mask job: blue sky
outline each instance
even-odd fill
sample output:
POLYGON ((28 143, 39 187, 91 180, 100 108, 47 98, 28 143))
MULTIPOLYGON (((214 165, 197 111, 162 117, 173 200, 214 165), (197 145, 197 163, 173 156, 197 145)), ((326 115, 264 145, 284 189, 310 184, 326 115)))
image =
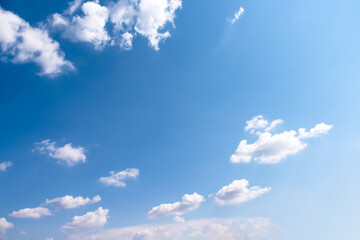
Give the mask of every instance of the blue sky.
POLYGON ((206 1, 167 0, 111 1, 10 1, 2 0, 0 4, 0 47, 1 51, 0 120, 0 239, 135 239, 165 239, 166 233, 174 239, 358 239, 360 235, 359 179, 359 103, 360 21, 360 2, 354 0, 336 1, 206 1), (192 226, 204 234, 193 236, 187 235, 192 226), (277 119, 278 126, 267 129, 277 119), (214 226, 223 227, 224 233, 214 226))

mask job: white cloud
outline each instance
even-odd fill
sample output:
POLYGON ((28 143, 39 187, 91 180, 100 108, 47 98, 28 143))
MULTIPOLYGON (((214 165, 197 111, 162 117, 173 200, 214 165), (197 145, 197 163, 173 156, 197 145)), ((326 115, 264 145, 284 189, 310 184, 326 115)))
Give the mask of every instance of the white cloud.
POLYGON ((121 228, 115 228, 107 230, 94 234, 71 235, 69 239, 72 240, 86 240, 90 239, 95 240, 111 240, 115 239, 128 240, 167 240, 171 239, 182 240, 217 240, 219 239, 234 240, 244 239, 249 240, 285 240, 286 238, 283 230, 280 226, 276 224, 269 218, 255 218, 241 219, 237 218, 231 219, 203 219, 187 221, 182 223, 177 223, 162 225, 144 225, 121 228))
POLYGON ((96 196, 91 199, 87 197, 88 198, 84 198, 80 196, 74 198, 73 196, 65 195, 67 196, 50 199, 46 199, 46 204, 50 204, 55 203, 59 208, 70 209, 75 208, 89 204, 94 203, 100 202, 101 200, 100 196, 96 196))
POLYGON ((54 240, 54 238, 52 237, 48 238, 45 239, 47 240, 54 240))
POLYGON ((10 167, 14 164, 13 163, 9 161, 5 162, 0 163, 0 172, 4 172, 10 167))
POLYGON ((258 186, 248 188, 249 182, 245 179, 241 179, 243 180, 235 180, 230 184, 221 188, 217 193, 215 199, 216 202, 221 205, 233 205, 242 203, 254 199, 263 194, 271 190, 270 186, 266 188, 261 188, 258 186))
POLYGON ((186 194, 182 197, 182 201, 168 204, 162 204, 158 206, 152 208, 152 210, 148 212, 148 217, 149 219, 153 219, 160 218, 165 216, 172 215, 178 216, 198 208, 202 202, 206 201, 205 200, 203 196, 196 193, 194 193, 190 195, 186 194))
POLYGON ((265 129, 265 131, 270 131, 276 127, 277 126, 284 123, 285 122, 281 119, 276 119, 278 120, 273 120, 270 125, 270 126, 265 129))
POLYGON ((241 16, 245 13, 245 11, 243 7, 240 7, 238 11, 235 12, 233 17, 230 21, 231 24, 233 24, 237 21, 238 21, 241 16))
POLYGON ((251 120, 247 121, 246 122, 245 130, 247 131, 255 129, 260 129, 264 128, 268 125, 268 121, 265 119, 264 119, 262 115, 260 115, 253 117, 251 120))
POLYGON ((122 49, 127 50, 131 50, 132 48, 132 42, 133 36, 131 33, 127 32, 126 32, 121 35, 121 39, 119 44, 122 49))
POLYGON ((66 144, 62 147, 57 147, 55 146, 56 142, 52 142, 48 139, 36 144, 36 148, 33 150, 47 155, 58 160, 58 163, 66 165, 70 167, 74 166, 76 164, 81 162, 85 163, 86 162, 85 149, 82 147, 72 147, 71 143, 66 144))
POLYGON ((328 125, 324 123, 319 123, 321 124, 317 124, 313 129, 312 127, 308 133, 305 128, 301 128, 298 130, 299 134, 299 138, 310 138, 317 137, 321 135, 326 134, 333 128, 333 125, 328 125))
POLYGON ((102 177, 98 180, 102 183, 109 186, 124 187, 126 186, 126 182, 125 184, 124 180, 131 179, 136 179, 139 174, 139 170, 135 168, 127 168, 129 169, 115 173, 115 171, 111 171, 109 177, 102 177))
MULTIPOLYGON (((299 129, 299 132, 292 130, 272 135, 272 134, 266 131, 283 122, 283 121, 280 119, 273 121, 269 128, 265 129, 265 132, 258 132, 258 140, 251 144, 248 144, 246 139, 241 141, 235 153, 231 156, 230 161, 234 163, 239 163, 243 162, 247 163, 253 160, 260 163, 273 164, 277 163, 289 156, 297 153, 307 147, 306 143, 301 141, 302 138, 310 138, 319 136, 328 132, 333 126, 322 123, 317 125, 308 132, 303 129, 299 129)), ((246 130, 265 128, 269 123, 262 116, 258 116, 247 122, 246 130)))
POLYGON ((5 235, 7 230, 14 227, 14 225, 12 223, 8 222, 7 221, 5 218, 0 218, 0 239, 5 239, 5 235))
POLYGON ((64 231, 75 232, 91 231, 96 230, 101 228, 106 224, 108 216, 109 211, 108 209, 104 209, 100 206, 96 211, 92 212, 88 212, 84 215, 80 216, 76 216, 74 217, 72 222, 65 224, 62 228, 64 231))
POLYGON ((52 77, 60 74, 67 70, 73 70, 74 68, 71 62, 67 61, 63 52, 60 50, 59 43, 50 38, 47 30, 39 28, 32 27, 25 21, 17 15, 9 11, 5 11, 0 6, 0 42, 3 58, 4 59, 8 59, 14 63, 24 63, 33 62, 41 67, 40 75, 46 75, 52 77))
POLYGON ((69 7, 68 8, 64 13, 70 15, 74 13, 81 5, 83 1, 84 0, 74 0, 74 1, 69 3, 69 7))
POLYGON ((135 27, 135 31, 148 38, 150 44, 155 50, 159 50, 159 42, 166 39, 166 38, 170 37, 170 33, 167 31, 160 33, 159 31, 168 23, 174 24, 175 12, 177 9, 182 7, 182 0, 141 0, 139 4, 139 10, 137 20, 135 27))
POLYGON ((109 8, 110 12, 110 20, 114 25, 115 32, 122 31, 126 31, 133 27, 137 16, 138 0, 119 0, 119 1, 109 8))
POLYGON ((109 16, 109 12, 107 8, 103 6, 96 2, 85 2, 81 8, 85 16, 74 16, 71 21, 66 24, 65 32, 63 34, 64 37, 69 39, 75 42, 88 42, 94 45, 96 49, 100 49, 104 47, 110 39, 110 38, 105 27, 109 16))
POLYGON ((10 214, 11 217, 20 218, 31 218, 36 219, 40 218, 44 216, 50 216, 52 215, 51 211, 47 208, 39 207, 35 208, 28 208, 22 209, 18 211, 15 211, 10 214))

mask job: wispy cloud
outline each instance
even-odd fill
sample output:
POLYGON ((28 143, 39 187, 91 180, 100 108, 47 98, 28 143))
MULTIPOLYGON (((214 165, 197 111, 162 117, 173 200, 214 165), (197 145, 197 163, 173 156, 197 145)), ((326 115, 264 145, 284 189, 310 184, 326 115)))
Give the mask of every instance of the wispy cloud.
POLYGON ((4 172, 13 165, 13 163, 9 161, 5 162, 0 163, 0 172, 4 172))
POLYGON ((237 10, 234 14, 233 18, 228 21, 232 24, 233 24, 238 21, 241 16, 245 13, 245 11, 243 7, 240 7, 239 10, 237 10))

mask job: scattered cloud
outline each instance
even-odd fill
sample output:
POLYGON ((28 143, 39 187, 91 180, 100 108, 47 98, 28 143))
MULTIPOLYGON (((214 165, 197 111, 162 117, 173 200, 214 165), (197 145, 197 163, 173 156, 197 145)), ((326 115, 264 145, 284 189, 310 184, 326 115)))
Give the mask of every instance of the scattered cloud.
POLYGON ((238 21, 241 16, 245 13, 245 11, 243 7, 240 7, 238 11, 235 12, 233 17, 230 21, 231 24, 233 24, 238 21))
POLYGON ((248 144, 246 139, 241 141, 235 153, 231 156, 230 161, 234 163, 239 163, 243 162, 247 163, 253 160, 260 163, 271 164, 277 163, 289 156, 297 153, 307 147, 306 143, 301 140, 304 138, 313 138, 327 133, 334 126, 323 123, 318 124, 308 132, 303 128, 299 128, 298 132, 294 130, 286 131, 272 135, 269 131, 279 124, 283 123, 283 120, 279 119, 272 122, 268 128, 268 122, 261 115, 256 117, 251 120, 246 122, 245 130, 250 130, 254 133, 252 130, 265 128, 265 132, 257 132, 258 138, 254 143, 248 144))
POLYGON ((46 199, 46 204, 51 204, 55 203, 59 208, 68 209, 76 208, 82 206, 93 203, 97 203, 101 201, 101 197, 100 196, 96 196, 91 199, 87 197, 88 198, 84 198, 80 196, 74 198, 73 196, 65 195, 67 196, 50 199, 46 199))
POLYGON ((59 43, 49 37, 48 31, 46 29, 31 27, 29 23, 24 20, 17 15, 9 11, 5 11, 0 6, 0 42, 2 59, 6 61, 10 61, 15 64, 32 62, 35 63, 41 67, 40 75, 45 75, 51 77, 56 76, 68 70, 73 70, 74 68, 71 62, 65 60, 65 54, 60 49, 59 43))
POLYGON ((36 219, 40 218, 44 216, 50 216, 52 215, 51 211, 47 208, 39 207, 35 208, 28 208, 22 209, 18 211, 15 211, 10 214, 11 217, 20 218, 31 218, 36 219))
POLYGON ((13 165, 13 163, 9 161, 5 162, 0 163, 0 172, 4 172, 13 165))
POLYGON ((196 193, 190 194, 192 195, 186 194, 184 195, 181 202, 178 202, 166 204, 162 204, 158 206, 152 208, 152 210, 148 212, 148 218, 151 219, 155 219, 170 215, 174 215, 177 216, 182 215, 187 212, 191 211, 198 208, 202 202, 206 201, 205 200, 203 196, 196 193))
POLYGON ((109 186, 122 187, 126 187, 126 183, 124 181, 128 179, 136 179, 139 174, 139 170, 135 168, 129 168, 122 171, 116 173, 115 171, 110 171, 110 176, 108 177, 101 177, 99 180, 99 182, 109 186))
POLYGON ((5 239, 5 235, 7 230, 14 227, 14 225, 12 223, 8 222, 7 221, 5 218, 0 218, 0 239, 5 239))
POLYGON ((286 238, 283 230, 280 226, 276 224, 270 219, 261 217, 259 218, 252 218, 244 219, 238 218, 228 219, 224 218, 212 219, 203 219, 187 221, 182 223, 175 223, 163 225, 144 225, 121 228, 115 228, 103 231, 99 233, 91 234, 86 234, 70 235, 69 240, 86 240, 90 239, 97 240, 110 240, 114 239, 129 240, 149 240, 153 239, 162 240, 170 239, 183 240, 216 240, 220 239, 235 240, 241 239, 254 240, 285 240, 286 238))
POLYGON ((106 224, 108 216, 109 211, 108 209, 104 209, 100 206, 96 211, 92 212, 88 212, 84 215, 80 216, 74 216, 73 221, 66 224, 62 227, 63 231, 72 232, 82 232, 91 231, 95 230, 100 229, 106 224))
POLYGON ((61 147, 57 147, 55 146, 56 142, 52 142, 48 139, 36 144, 36 148, 32 151, 37 151, 43 154, 46 154, 51 157, 57 159, 59 164, 62 164, 71 167, 81 162, 84 163, 86 162, 85 150, 82 146, 76 147, 72 147, 72 143, 65 144, 65 145, 61 147))
POLYGON ((241 179, 243 180, 235 180, 230 184, 221 188, 217 193, 215 199, 216 202, 221 205, 233 205, 242 203, 254 199, 263 194, 271 190, 270 186, 266 188, 261 188, 258 186, 248 188, 249 182, 245 179, 241 179))

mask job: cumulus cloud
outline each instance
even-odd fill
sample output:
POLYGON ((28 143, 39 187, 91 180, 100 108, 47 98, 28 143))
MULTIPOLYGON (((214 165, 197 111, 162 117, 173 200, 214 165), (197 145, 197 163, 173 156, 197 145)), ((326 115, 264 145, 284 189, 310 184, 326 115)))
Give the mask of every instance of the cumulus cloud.
POLYGON ((4 172, 10 167, 14 164, 13 163, 9 161, 5 162, 0 163, 0 172, 4 172))
POLYGON ((169 31, 159 32, 159 30, 163 28, 167 22, 174 24, 175 12, 177 9, 182 7, 182 0, 141 0, 139 4, 139 10, 137 20, 135 27, 135 31, 148 38, 150 44, 155 50, 159 50, 159 42, 166 39, 166 38, 170 37, 169 31))
POLYGON ((264 128, 268 125, 268 121, 265 119, 264 119, 262 115, 259 115, 254 117, 250 120, 246 121, 245 131, 246 130, 247 131, 256 129, 260 129, 264 128))
POLYGON ((310 138, 317 137, 324 134, 327 134, 333 127, 332 125, 328 125, 324 123, 319 123, 321 124, 317 124, 313 129, 312 127, 308 133, 305 128, 301 128, 298 130, 299 134, 299 138, 310 138))
POLYGON ((129 168, 119 172, 111 171, 110 172, 110 176, 108 177, 101 177, 99 180, 99 182, 109 186, 122 187, 126 187, 126 183, 124 181, 128 179, 136 179, 139 174, 139 170, 135 168, 129 168))
POLYGON ((14 227, 14 225, 12 223, 8 222, 7 221, 5 218, 0 218, 0 239, 5 239, 5 235, 7 230, 14 227))
POLYGON ((44 216, 50 216, 52 215, 51 211, 47 208, 39 207, 35 208, 28 208, 22 209, 18 211, 15 211, 10 214, 11 217, 20 218, 31 218, 36 219, 40 218, 44 216))
POLYGON ((50 199, 46 199, 46 204, 51 204, 55 203, 59 208, 68 209, 76 208, 82 206, 93 203, 97 203, 101 201, 101 197, 100 196, 96 196, 91 199, 87 197, 88 198, 83 198, 82 196, 76 197, 74 198, 73 196, 65 195, 67 196, 50 199))
POLYGON ((313 138, 327 133, 334 126, 323 123, 318 124, 308 132, 301 127, 298 132, 294 130, 286 131, 272 135, 270 132, 267 132, 279 124, 283 123, 283 120, 279 119, 272 122, 267 129, 268 121, 261 116, 258 116, 247 122, 245 130, 261 129, 266 128, 264 132, 257 132, 258 138, 254 143, 248 144, 247 140, 242 140, 238 146, 235 153, 231 156, 230 161, 234 163, 239 163, 243 162, 247 163, 253 160, 260 163, 273 164, 277 163, 289 156, 297 153, 307 147, 306 143, 301 140, 304 138, 313 138))
POLYGON ((80 216, 74 216, 73 221, 66 224, 62 227, 63 231, 74 232, 83 232, 96 230, 101 228, 106 224, 108 216, 109 211, 108 209, 104 209, 100 206, 96 211, 92 212, 88 212, 84 215, 80 216))
POLYGON ((205 200, 203 196, 196 193, 190 194, 192 195, 186 194, 184 195, 181 202, 178 202, 166 204, 162 204, 158 206, 152 208, 152 210, 148 212, 148 217, 149 219, 153 219, 160 218, 165 216, 172 215, 178 216, 198 208, 202 202, 206 201, 205 200))
POLYGON ((233 17, 230 21, 231 24, 233 24, 238 21, 241 16, 245 13, 245 11, 243 7, 240 7, 238 11, 235 12, 233 17))
POLYGON ((285 240, 286 238, 283 230, 280 226, 276 224, 269 218, 256 218, 240 219, 242 218, 224 219, 220 218, 216 219, 202 219, 189 221, 181 223, 177 223, 162 225, 146 225, 134 226, 123 228, 116 228, 107 230, 94 234, 70 235, 69 240, 86 240, 90 239, 95 240, 111 240, 115 239, 128 240, 150 240, 154 239, 159 240, 173 239, 180 240, 217 240, 219 239, 234 240, 244 239, 249 240, 285 240))
POLYGON ((235 180, 230 184, 221 188, 217 193, 215 199, 216 202, 221 205, 233 205, 242 203, 254 199, 263 194, 271 190, 271 188, 270 187, 262 188, 258 186, 248 188, 249 182, 245 179, 241 179, 243 180, 235 180))
MULTIPOLYGON (((82 11, 84 15, 79 17, 79 15, 75 16, 69 21, 64 19, 65 31, 63 34, 64 37, 69 39, 75 42, 86 42, 90 43, 94 45, 96 49, 100 49, 106 45, 110 39, 110 38, 105 27, 109 17, 109 12, 107 8, 101 5, 97 2, 85 2, 81 7, 82 11)), ((56 22, 59 24, 59 21, 56 22)))
POLYGON ((65 60, 65 54, 60 49, 59 43, 49 37, 48 31, 46 29, 31 27, 29 23, 24 20, 17 15, 9 11, 3 10, 0 6, 0 35, 1 55, 3 56, 2 60, 9 60, 13 63, 26 63, 31 62, 35 63, 41 67, 40 75, 44 75, 52 77, 60 74, 67 70, 73 70, 74 68, 71 62, 65 60))
POLYGON ((34 151, 37 151, 43 154, 46 154, 51 157, 57 159, 59 164, 62 164, 71 167, 77 164, 78 163, 85 163, 86 161, 85 150, 82 146, 77 147, 73 147, 71 143, 65 144, 65 145, 61 147, 57 147, 55 146, 56 142, 51 142, 48 138, 47 140, 43 140, 42 142, 36 144, 34 151))
POLYGON ((149 39, 149 43, 155 50, 159 50, 159 43, 170 36, 169 30, 163 30, 168 24, 174 26, 175 11, 182 7, 182 0, 118 0, 112 3, 111 0, 107 6, 101 6, 98 1, 88 2, 83 3, 81 7, 84 16, 71 16, 75 11, 71 11, 72 8, 77 9, 82 1, 74 1, 69 9, 62 14, 57 13, 52 15, 51 24, 54 28, 62 29, 64 37, 76 42, 89 42, 93 44, 95 48, 100 49, 110 42, 112 46, 116 44, 126 51, 132 49, 132 43, 134 36, 141 35, 149 39), (108 34, 106 24, 111 24, 113 31, 111 36, 108 34))

